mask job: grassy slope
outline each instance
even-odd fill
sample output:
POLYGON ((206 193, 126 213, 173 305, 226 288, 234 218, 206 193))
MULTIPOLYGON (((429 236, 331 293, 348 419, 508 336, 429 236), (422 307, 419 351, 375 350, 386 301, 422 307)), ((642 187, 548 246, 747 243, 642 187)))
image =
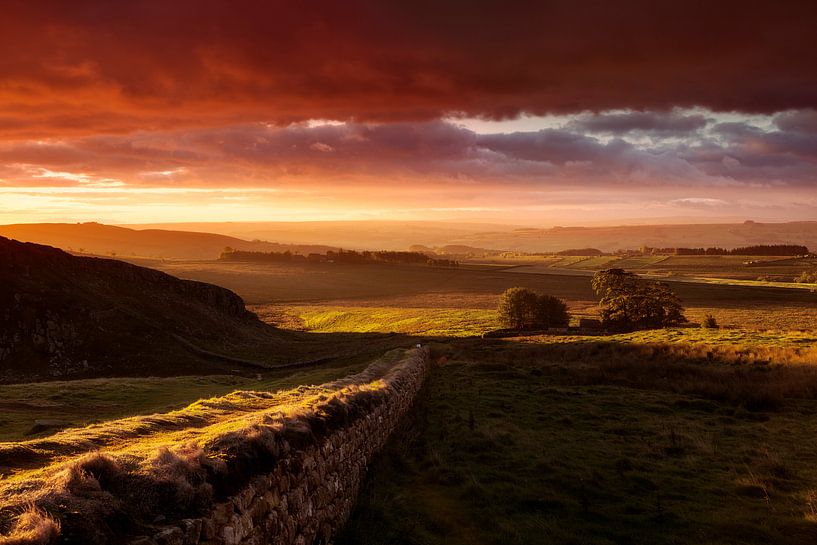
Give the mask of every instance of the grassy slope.
POLYGON ((817 538, 817 456, 810 441, 796 440, 817 434, 817 400, 792 400, 775 413, 751 413, 735 405, 654 389, 598 384, 571 384, 570 369, 542 373, 544 362, 520 360, 510 363, 494 363, 499 352, 484 349, 453 359, 435 371, 418 414, 420 423, 374 467, 366 492, 340 544, 485 544, 572 543, 576 544, 811 543, 817 538))
MULTIPOLYGON (((22 479, 34 478, 53 473, 56 467, 96 449, 101 449, 108 453, 128 453, 141 456, 151 454, 161 447, 181 446, 194 443, 202 445, 224 434, 256 423, 271 411, 275 413, 298 413, 306 405, 325 398, 325 393, 348 388, 345 379, 365 367, 369 371, 383 372, 406 356, 407 350, 398 349, 390 351, 373 362, 348 368, 341 368, 332 373, 325 370, 276 382, 250 384, 252 389, 240 390, 230 389, 227 395, 199 399, 176 410, 139 415, 120 419, 108 419, 85 427, 69 428, 48 437, 16 442, 0 442, 0 462, 6 478, 0 482, 0 501, 4 492, 16 494, 21 491, 16 486, 22 479)), ((372 387, 379 387, 379 380, 371 380, 372 387)))
POLYGON ((36 420, 57 420, 72 426, 82 426, 114 419, 175 410, 200 399, 221 395, 237 390, 259 390, 272 391, 307 384, 319 384, 359 371, 368 363, 365 359, 353 358, 336 364, 316 368, 268 374, 259 379, 220 375, 210 376, 197 376, 75 380, 68 382, 58 381, 0 386, 0 441, 16 441, 49 435, 54 430, 28 435, 36 420))

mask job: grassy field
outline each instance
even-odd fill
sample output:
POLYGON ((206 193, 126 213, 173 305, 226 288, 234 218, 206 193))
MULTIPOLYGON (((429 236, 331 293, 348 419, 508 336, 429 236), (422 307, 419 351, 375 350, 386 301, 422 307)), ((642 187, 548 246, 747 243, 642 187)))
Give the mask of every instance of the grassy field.
POLYGON ((62 422, 65 427, 79 427, 114 419, 176 410, 200 399, 227 394, 237 390, 256 390, 273 391, 305 384, 319 384, 359 371, 369 362, 366 358, 355 357, 314 368, 266 373, 258 378, 249 378, 228 375, 149 378, 94 379, 65 382, 61 381, 8 385, 0 385, 0 441, 16 441, 46 436, 55 432, 54 427, 31 434, 37 420, 51 420, 62 422))
MULTIPOLYGON (((598 299, 590 287, 591 270, 575 269, 565 275, 547 266, 514 268, 500 270, 481 268, 442 269, 430 267, 320 264, 314 265, 269 265, 208 262, 175 262, 156 265, 167 272, 186 278, 216 283, 234 290, 254 307, 273 305, 281 307, 323 306, 330 307, 382 307, 474 309, 495 310, 498 296, 509 287, 522 286, 565 299, 577 315, 591 315, 598 299)), ((679 281, 666 277, 687 308, 691 319, 698 320, 708 313, 715 313, 721 323, 742 327, 779 328, 813 328, 817 320, 817 294, 808 289, 789 289, 755 281, 747 285, 733 285, 699 281, 679 281)), ((648 261, 655 257, 633 258, 648 261)))
POLYGON ((316 306, 314 307, 295 307, 290 310, 302 320, 303 328, 307 331, 327 333, 348 332, 404 333, 409 335, 458 337, 477 336, 499 327, 497 311, 482 309, 447 309, 425 308, 375 307, 332 307, 316 306))
POLYGON ((450 348, 431 378, 413 426, 393 441, 388 451, 372 469, 364 496, 339 544, 574 544, 813 543, 817 534, 817 455, 807 439, 817 433, 817 400, 791 397, 773 411, 747 411, 738 400, 720 401, 698 395, 668 391, 656 376, 654 384, 639 383, 638 373, 625 380, 610 380, 601 372, 590 381, 585 370, 605 367, 591 358, 575 367, 540 359, 518 346, 508 353, 506 346, 474 346, 464 349, 450 348))
POLYGON ((263 320, 299 333, 286 333, 301 342, 309 335, 322 350, 335 349, 341 357, 312 368, 264 373, 262 377, 228 376, 88 380, 0 386, 0 452, 14 453, 22 445, 41 445, 30 454, 35 463, 51 445, 69 444, 88 450, 84 437, 116 421, 129 434, 113 433, 115 449, 146 452, 162 444, 182 444, 205 433, 243 430, 256 408, 281 401, 289 387, 323 383, 361 370, 377 351, 430 341, 439 360, 413 421, 371 471, 366 491, 341 542, 345 544, 563 544, 810 543, 817 540, 817 456, 810 441, 817 429, 817 295, 806 289, 788 289, 756 281, 672 282, 693 323, 712 313, 724 329, 678 328, 604 336, 545 335, 504 339, 480 339, 480 334, 497 328, 497 298, 506 287, 523 286, 566 299, 575 318, 597 314, 597 300, 589 285, 593 267, 620 266, 661 274, 673 270, 685 281, 723 261, 723 270, 738 270, 737 260, 689 259, 686 267, 670 268, 672 257, 539 259, 536 271, 523 273, 510 262, 448 269, 397 266, 271 265, 203 262, 168 262, 156 265, 177 276, 216 283, 237 291, 263 320), (56 419, 73 426, 60 434, 48 429, 29 436, 36 420, 56 419), (562 267, 565 259, 577 270, 563 275, 549 266, 562 267), (154 434, 151 428, 176 422, 179 428, 154 434))
MULTIPOLYGON (((615 256, 598 256, 594 257, 590 257, 568 266, 583 269, 597 270, 606 268, 615 267, 620 259, 615 256)), ((557 264, 556 267, 561 266, 557 264)))

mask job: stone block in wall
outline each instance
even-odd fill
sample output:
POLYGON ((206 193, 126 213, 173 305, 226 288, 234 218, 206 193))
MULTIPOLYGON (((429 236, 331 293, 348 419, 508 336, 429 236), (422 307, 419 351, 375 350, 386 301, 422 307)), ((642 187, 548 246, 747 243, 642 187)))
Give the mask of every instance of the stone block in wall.
POLYGON ((221 528, 220 536, 224 545, 237 545, 239 542, 236 536, 235 531, 233 526, 225 526, 221 528))
POLYGON ((171 527, 163 530, 154 535, 154 541, 159 545, 184 545, 184 534, 180 528, 176 527, 171 527))
POLYGON ((219 527, 227 524, 231 520, 235 510, 232 501, 221 503, 216 505, 212 512, 212 518, 216 526, 219 527))
POLYGON ((129 542, 128 545, 157 545, 155 541, 153 539, 146 537, 139 537, 129 542))
POLYGON ((213 518, 204 518, 202 519, 201 536, 202 540, 213 540, 216 536, 216 527, 213 518))
POLYGON ((194 545, 198 544, 201 538, 203 524, 202 519, 185 519, 181 521, 180 526, 184 536, 183 541, 183 545, 194 545))

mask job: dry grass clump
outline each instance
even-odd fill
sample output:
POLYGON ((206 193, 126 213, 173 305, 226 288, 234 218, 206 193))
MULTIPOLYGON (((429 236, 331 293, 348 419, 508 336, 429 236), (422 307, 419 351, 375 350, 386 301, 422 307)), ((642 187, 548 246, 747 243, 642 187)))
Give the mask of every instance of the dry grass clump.
MULTIPOLYGON (((121 443, 111 443, 109 450, 71 456, 57 463, 13 476, 0 486, 0 535, 7 535, 1 543, 40 545, 41 541, 32 541, 18 516, 24 506, 33 505, 61 522, 63 539, 90 545, 109 543, 114 536, 134 535, 154 523, 157 517, 172 519, 193 515, 211 504, 214 498, 231 495, 256 475, 267 472, 291 449, 314 444, 316 439, 367 413, 413 375, 413 371, 426 361, 425 351, 418 351, 410 358, 400 351, 371 365, 362 373, 317 387, 303 387, 276 394, 264 392, 237 392, 223 398, 196 403, 189 409, 195 412, 215 411, 220 417, 205 427, 179 431, 174 427, 133 441, 129 436, 121 443), (252 400, 248 405, 264 407, 249 411, 239 400, 252 400)), ((115 422, 101 429, 109 431, 117 426, 115 422)))
POLYGON ((43 511, 33 506, 29 506, 16 520, 9 536, 0 536, 0 545, 49 545, 55 542, 60 533, 60 523, 50 517, 43 511))

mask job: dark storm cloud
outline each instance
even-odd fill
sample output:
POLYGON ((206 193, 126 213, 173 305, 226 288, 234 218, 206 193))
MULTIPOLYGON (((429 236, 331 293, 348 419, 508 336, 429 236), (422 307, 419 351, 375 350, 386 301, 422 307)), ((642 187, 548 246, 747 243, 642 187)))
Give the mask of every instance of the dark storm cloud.
MULTIPOLYGON (((411 2, 317 0, 313 2, 182 0, 172 2, 87 0, 79 2, 10 0, 4 3, 0 27, 0 124, 5 137, 106 133, 234 124, 261 120, 281 124, 313 118, 392 122, 427 120, 451 113, 499 119, 524 111, 536 114, 620 109, 659 110, 698 105, 714 110, 769 112, 817 107, 817 6, 814 2, 694 1, 681 2, 574 0, 516 3, 479 1, 411 2)), ((630 121, 638 130, 663 130, 660 122, 645 118, 630 121)), ((611 132, 626 129, 627 119, 596 119, 611 132)))

